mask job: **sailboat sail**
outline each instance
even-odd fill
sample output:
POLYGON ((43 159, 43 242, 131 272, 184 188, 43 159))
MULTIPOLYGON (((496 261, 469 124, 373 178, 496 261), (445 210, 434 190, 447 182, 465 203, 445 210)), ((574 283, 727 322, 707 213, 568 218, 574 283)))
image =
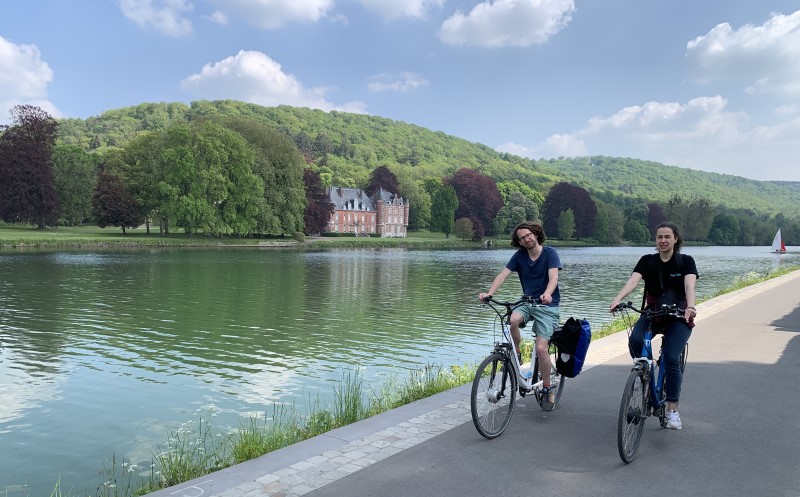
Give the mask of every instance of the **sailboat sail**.
POLYGON ((785 245, 782 239, 781 231, 779 228, 772 243, 771 251, 778 253, 785 253, 786 251, 785 245))

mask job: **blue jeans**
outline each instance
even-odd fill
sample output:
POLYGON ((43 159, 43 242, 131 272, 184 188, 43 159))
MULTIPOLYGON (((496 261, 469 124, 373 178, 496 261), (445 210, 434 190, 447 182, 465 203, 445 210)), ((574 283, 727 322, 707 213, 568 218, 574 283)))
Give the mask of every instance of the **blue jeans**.
MULTIPOLYGON (((682 379, 682 373, 680 367, 680 357, 685 345, 688 341, 692 331, 685 321, 678 319, 672 319, 664 325, 654 324, 652 330, 654 334, 663 332, 662 347, 662 367, 666 367, 665 372, 665 384, 668 402, 679 402, 682 379)), ((644 332, 651 323, 642 315, 634 326, 629 339, 629 350, 632 357, 641 357, 644 340, 643 336, 644 332)), ((657 351, 654 351, 653 355, 657 357, 657 351)))

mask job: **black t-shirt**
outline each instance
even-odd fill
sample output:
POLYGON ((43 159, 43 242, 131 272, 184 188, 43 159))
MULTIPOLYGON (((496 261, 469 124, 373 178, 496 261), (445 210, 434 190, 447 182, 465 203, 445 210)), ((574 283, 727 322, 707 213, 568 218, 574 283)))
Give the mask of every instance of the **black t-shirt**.
POLYGON ((694 259, 688 255, 675 253, 666 263, 661 260, 660 255, 656 253, 642 256, 634 268, 634 272, 640 273, 645 281, 645 293, 650 295, 650 299, 655 300, 667 289, 673 290, 677 294, 685 301, 685 294, 684 277, 688 274, 693 274, 699 277, 694 259))

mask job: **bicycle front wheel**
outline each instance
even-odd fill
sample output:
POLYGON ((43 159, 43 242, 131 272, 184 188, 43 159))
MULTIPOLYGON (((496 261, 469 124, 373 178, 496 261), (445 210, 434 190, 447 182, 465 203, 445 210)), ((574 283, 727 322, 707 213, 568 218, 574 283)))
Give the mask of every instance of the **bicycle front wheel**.
POLYGON ((619 415, 618 426, 618 448, 620 457, 625 463, 629 463, 635 458, 641 439, 647 414, 647 383, 644 379, 643 372, 635 367, 631 372, 628 378, 622 398, 619 415))
POLYGON ((483 436, 489 439, 497 438, 506 428, 512 416, 516 398, 517 388, 517 381, 512 364, 503 354, 493 353, 484 359, 478 367, 474 379, 471 392, 471 411, 473 422, 478 432, 483 436))

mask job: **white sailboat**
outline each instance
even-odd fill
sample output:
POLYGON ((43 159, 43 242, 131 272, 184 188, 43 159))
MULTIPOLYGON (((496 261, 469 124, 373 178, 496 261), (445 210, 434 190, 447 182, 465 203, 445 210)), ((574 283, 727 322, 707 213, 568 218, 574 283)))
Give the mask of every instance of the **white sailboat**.
POLYGON ((782 239, 781 231, 779 228, 772 243, 771 251, 775 253, 785 253, 786 249, 785 245, 782 239))

